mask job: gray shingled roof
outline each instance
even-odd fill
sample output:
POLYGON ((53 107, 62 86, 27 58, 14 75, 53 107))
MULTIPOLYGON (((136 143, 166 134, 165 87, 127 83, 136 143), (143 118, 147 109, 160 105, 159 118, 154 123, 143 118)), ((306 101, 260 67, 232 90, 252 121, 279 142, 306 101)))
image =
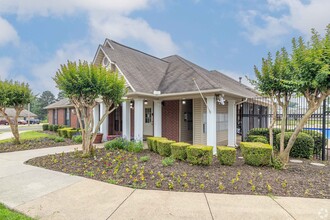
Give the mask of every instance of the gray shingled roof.
POLYGON ((108 40, 113 48, 106 46, 102 46, 103 50, 111 60, 116 63, 136 92, 140 92, 152 94, 155 91, 161 91, 161 94, 179 93, 186 92, 197 91, 197 88, 193 80, 193 77, 201 90, 210 90, 221 89, 227 92, 239 95, 243 97, 252 97, 256 96, 256 92, 233 79, 217 71, 210 71, 203 68, 177 55, 170 56, 162 59, 158 58, 132 48, 126 46, 111 40, 108 40))
POLYGON ((114 41, 110 41, 113 48, 106 47, 102 47, 102 48, 112 61, 116 63, 124 74, 132 86, 136 91, 148 93, 153 93, 153 91, 157 89, 165 73, 168 66, 168 63, 165 61, 155 57, 125 46, 114 41))
POLYGON ((45 107, 44 109, 53 109, 58 108, 73 107, 73 106, 68 98, 63 98, 65 99, 62 99, 45 107))
MULTIPOLYGON (((23 109, 20 114, 19 117, 28 117, 30 114, 30 117, 37 117, 37 115, 33 113, 28 111, 28 110, 23 109)), ((5 111, 8 116, 9 114, 9 117, 14 117, 16 113, 16 110, 13 108, 6 108, 6 111, 5 111)))

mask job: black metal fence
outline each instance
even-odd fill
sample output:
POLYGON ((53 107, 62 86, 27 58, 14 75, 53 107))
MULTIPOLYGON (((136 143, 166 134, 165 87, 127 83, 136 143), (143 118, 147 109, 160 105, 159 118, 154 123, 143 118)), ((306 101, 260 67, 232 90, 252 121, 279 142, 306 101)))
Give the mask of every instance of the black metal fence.
MULTIPOLYGON (((237 131, 242 136, 242 140, 246 139, 248 131, 254 128, 266 128, 268 127, 273 115, 270 99, 263 97, 254 99, 250 99, 241 104, 237 108, 237 131)), ((322 150, 315 152, 315 157, 324 160, 329 160, 330 156, 330 96, 323 103, 318 110, 313 113, 305 125, 303 130, 311 130, 319 132, 322 136, 322 150)), ((285 120, 285 127, 287 131, 292 130, 296 127, 309 107, 304 97, 293 96, 287 108, 287 116, 285 120)), ((281 120, 283 116, 283 110, 279 105, 278 108, 276 118, 275 128, 281 128, 281 120)))

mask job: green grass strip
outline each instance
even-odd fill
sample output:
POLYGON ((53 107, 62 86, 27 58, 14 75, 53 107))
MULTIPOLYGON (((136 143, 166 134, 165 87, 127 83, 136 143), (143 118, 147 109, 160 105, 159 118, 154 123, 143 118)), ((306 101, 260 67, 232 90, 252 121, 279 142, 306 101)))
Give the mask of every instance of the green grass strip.
POLYGON ((33 218, 27 217, 27 216, 20 213, 16 211, 10 209, 6 207, 2 204, 0 202, 0 219, 3 220, 34 220, 33 218))

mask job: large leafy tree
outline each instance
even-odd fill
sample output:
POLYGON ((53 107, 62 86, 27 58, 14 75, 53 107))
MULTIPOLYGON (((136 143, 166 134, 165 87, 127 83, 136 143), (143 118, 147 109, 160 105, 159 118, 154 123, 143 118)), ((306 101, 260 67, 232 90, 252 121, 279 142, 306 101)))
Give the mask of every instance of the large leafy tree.
POLYGON ((82 146, 84 154, 87 155, 91 154, 93 150, 93 143, 100 126, 109 114, 117 108, 122 101, 122 97, 125 96, 126 92, 125 80, 115 72, 110 72, 104 67, 91 64, 85 61, 77 63, 68 61, 67 65, 61 65, 61 68, 57 72, 54 78, 58 88, 65 93, 65 96, 69 98, 71 102, 74 106, 76 111, 77 117, 81 126, 83 141, 82 146), (94 125, 93 108, 98 104, 96 100, 97 98, 101 98, 106 107, 106 111, 101 117, 94 130, 93 129, 94 125))
POLYGON ((18 124, 18 118, 20 114, 24 108, 24 106, 31 102, 33 98, 32 92, 27 83, 21 83, 17 81, 0 81, 0 113, 5 117, 9 124, 14 137, 14 142, 18 144, 20 143, 19 137, 18 124), (15 108, 15 116, 12 118, 5 112, 8 107, 15 108))
POLYGON ((40 113, 40 117, 43 119, 47 118, 47 110, 43 108, 55 102, 55 98, 54 94, 50 91, 44 91, 37 100, 39 104, 40 108, 41 106, 40 113))

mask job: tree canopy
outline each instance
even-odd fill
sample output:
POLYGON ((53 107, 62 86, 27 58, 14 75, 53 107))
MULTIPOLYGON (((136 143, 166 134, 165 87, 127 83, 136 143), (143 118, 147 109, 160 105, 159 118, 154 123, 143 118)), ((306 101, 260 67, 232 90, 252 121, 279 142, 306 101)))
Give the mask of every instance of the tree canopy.
MULTIPOLYGON (((313 112, 317 110, 325 99, 330 95, 330 25, 328 25, 323 39, 313 28, 311 40, 305 43, 302 37, 297 39, 293 38, 292 43, 292 53, 289 55, 284 48, 277 52, 274 60, 269 52, 267 59, 262 58, 262 66, 260 72, 257 67, 254 67, 256 79, 251 81, 261 93, 271 98, 273 106, 281 105, 283 114, 281 128, 280 158, 285 164, 288 160, 290 151, 299 133, 313 112), (292 94, 304 95, 308 104, 308 109, 300 121, 292 134, 286 148, 284 145, 284 136, 285 128, 286 110, 290 102, 292 94)), ((276 111, 272 113, 276 114, 276 111)))
POLYGON ((27 83, 9 80, 5 80, 7 81, 0 81, 0 113, 5 117, 9 124, 11 128, 16 143, 20 143, 19 138, 18 125, 17 120, 21 112, 24 108, 24 106, 31 102, 33 98, 33 96, 32 92, 27 83), (14 108, 16 112, 14 118, 10 118, 6 113, 6 108, 8 108, 9 107, 14 108))
POLYGON ((98 131, 100 126, 109 114, 118 107, 126 93, 125 79, 116 72, 111 72, 104 67, 90 64, 86 61, 72 62, 68 61, 68 63, 64 65, 58 70, 54 78, 58 88, 65 93, 65 96, 68 97, 75 108, 78 119, 81 125, 83 124, 82 128, 83 144, 83 150, 85 154, 91 153, 93 148, 92 144, 96 136, 96 131, 98 131), (100 98, 107 109, 93 130, 94 126, 93 109, 98 104, 97 99, 100 98))

